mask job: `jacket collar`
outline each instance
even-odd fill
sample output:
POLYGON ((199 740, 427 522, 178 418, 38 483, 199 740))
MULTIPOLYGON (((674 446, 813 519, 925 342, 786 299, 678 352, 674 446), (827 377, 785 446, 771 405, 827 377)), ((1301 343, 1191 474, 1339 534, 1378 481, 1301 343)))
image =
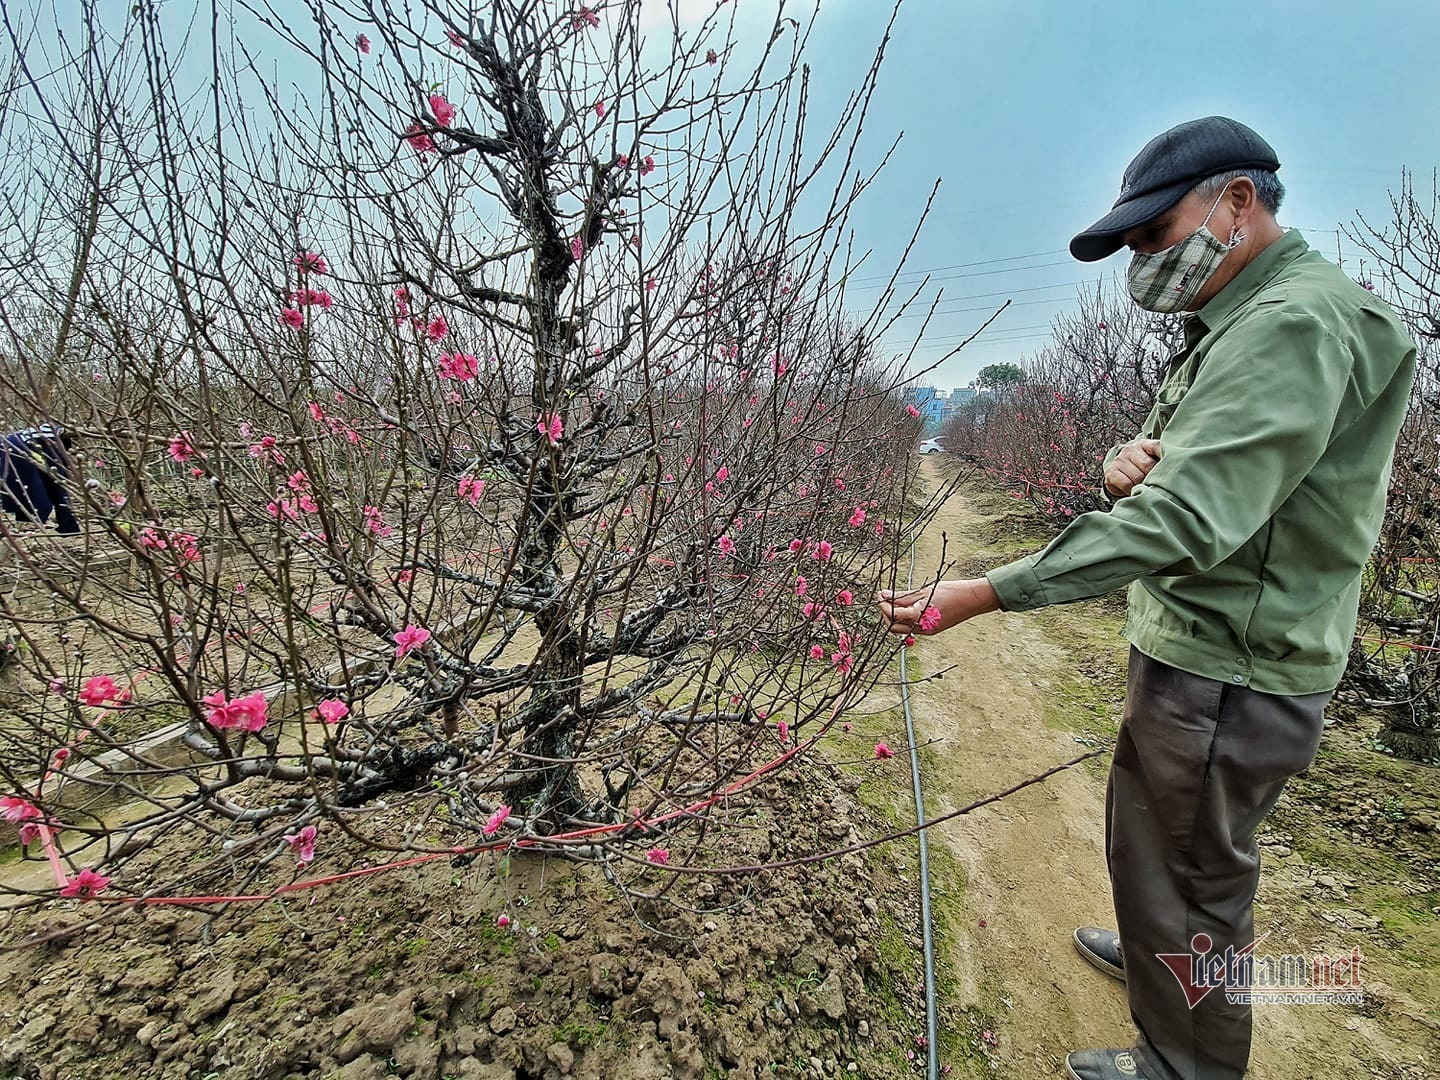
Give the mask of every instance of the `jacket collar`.
POLYGON ((1186 322, 1187 332, 1196 321, 1203 327, 1202 333, 1218 326, 1239 308, 1253 298, 1259 290, 1287 266, 1310 249, 1298 230, 1290 229, 1258 255, 1217 294, 1186 322))

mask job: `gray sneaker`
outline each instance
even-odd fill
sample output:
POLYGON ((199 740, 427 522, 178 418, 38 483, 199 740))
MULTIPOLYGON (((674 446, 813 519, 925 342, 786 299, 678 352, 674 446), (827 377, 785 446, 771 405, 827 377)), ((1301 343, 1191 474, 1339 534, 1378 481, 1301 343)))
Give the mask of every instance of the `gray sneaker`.
POLYGON ((1105 929, 1082 926, 1074 931, 1073 939, 1076 949, 1084 959, 1098 969, 1123 982, 1126 978, 1121 947, 1118 936, 1115 932, 1105 929))
POLYGON ((1066 1063, 1067 1076, 1072 1080, 1145 1080, 1145 1074, 1141 1072, 1130 1050, 1084 1050, 1071 1053, 1067 1056, 1066 1063))

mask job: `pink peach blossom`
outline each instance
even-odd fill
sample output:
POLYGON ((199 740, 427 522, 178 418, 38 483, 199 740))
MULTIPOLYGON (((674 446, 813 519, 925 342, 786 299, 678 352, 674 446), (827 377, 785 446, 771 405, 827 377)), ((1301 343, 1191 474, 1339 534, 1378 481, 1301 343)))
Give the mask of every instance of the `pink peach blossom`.
POLYGON ((292 261, 300 274, 308 274, 325 275, 329 273, 328 262, 324 256, 314 251, 303 251, 295 256, 292 261))
POLYGON ((317 716, 327 724, 334 724, 344 719, 350 712, 349 706, 343 701, 336 699, 326 699, 317 703, 316 710, 317 716))
POLYGON ((296 851, 298 865, 302 867, 314 860, 317 831, 316 825, 310 824, 300 829, 296 834, 286 834, 282 839, 296 851))
POLYGON ((427 133, 419 122, 414 122, 406 128, 405 140, 417 154, 422 156, 437 153, 437 148, 431 136, 427 133))
POLYGON ((463 382, 473 379, 478 375, 478 358, 473 354, 456 352, 456 353, 442 353, 439 358, 438 365, 438 372, 441 377, 463 382))
POLYGON ((467 500, 473 506, 477 505, 483 496, 486 488, 486 480, 468 476, 462 478, 458 484, 458 496, 467 500))
POLYGON ((308 288, 294 290, 290 295, 290 303, 296 307, 304 307, 317 306, 323 309, 328 309, 333 306, 333 297, 325 290, 312 289, 308 288))
POLYGON ((482 827, 482 833, 487 836, 494 835, 511 815, 512 809, 507 805, 502 805, 490 816, 482 827))
POLYGON ((65 886, 60 890, 60 896, 68 898, 88 899, 95 896, 106 888, 113 879, 99 874, 90 868, 86 868, 73 878, 67 877, 65 886))
POLYGON ((43 818, 41 811, 33 804, 27 800, 16 796, 5 796, 0 798, 0 810, 5 820, 11 823, 21 823, 32 820, 38 820, 43 818))
POLYGON ((429 630, 414 624, 409 624, 396 634, 392 638, 396 646, 395 654, 396 659, 401 659, 409 653, 424 646, 430 640, 432 636, 429 630))
POLYGON ((193 445, 190 432, 185 430, 172 437, 168 444, 167 451, 170 457, 177 463, 184 463, 196 455, 196 451, 193 445))
POLYGON ((202 703, 207 706, 206 719, 216 729, 237 729, 253 733, 262 730, 268 722, 267 703, 263 692, 257 691, 244 697, 228 700, 223 691, 217 691, 202 698, 202 703))
POLYGON ((437 125, 441 127, 450 127, 455 119, 456 111, 453 105, 441 93, 431 93, 428 100, 431 111, 437 125))
POLYGON ((121 689, 112 676, 105 675, 88 678, 85 682, 79 694, 79 699, 82 704, 94 707, 104 706, 108 703, 123 704, 129 697, 129 692, 121 689))

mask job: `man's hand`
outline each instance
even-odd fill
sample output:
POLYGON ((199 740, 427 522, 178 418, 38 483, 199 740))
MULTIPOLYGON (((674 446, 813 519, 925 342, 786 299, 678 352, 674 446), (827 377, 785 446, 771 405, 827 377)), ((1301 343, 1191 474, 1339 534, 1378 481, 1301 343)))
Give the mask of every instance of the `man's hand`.
POLYGON ((1137 439, 1125 445, 1105 469, 1104 478, 1105 487, 1111 495, 1118 498, 1129 496, 1137 484, 1141 483, 1161 457, 1161 442, 1155 439, 1137 439))
POLYGON ((902 593, 881 589, 876 595, 882 619, 891 634, 898 636, 937 633, 978 615, 998 610, 1000 606, 998 598, 986 578, 942 581, 934 585, 902 593), (926 619, 925 612, 932 608, 939 612, 926 619))

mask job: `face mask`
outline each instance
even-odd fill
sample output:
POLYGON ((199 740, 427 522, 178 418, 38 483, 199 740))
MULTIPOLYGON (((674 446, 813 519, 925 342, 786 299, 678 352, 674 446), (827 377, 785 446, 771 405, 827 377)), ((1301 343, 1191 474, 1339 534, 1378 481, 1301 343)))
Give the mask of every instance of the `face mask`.
POLYGON ((1156 312, 1169 313, 1187 310, 1229 253, 1245 239, 1245 234, 1232 227, 1228 244, 1221 242, 1206 226, 1225 193, 1223 189, 1200 227, 1186 238, 1160 252, 1150 254, 1135 252, 1127 271, 1127 284, 1132 297, 1140 307, 1156 312))

